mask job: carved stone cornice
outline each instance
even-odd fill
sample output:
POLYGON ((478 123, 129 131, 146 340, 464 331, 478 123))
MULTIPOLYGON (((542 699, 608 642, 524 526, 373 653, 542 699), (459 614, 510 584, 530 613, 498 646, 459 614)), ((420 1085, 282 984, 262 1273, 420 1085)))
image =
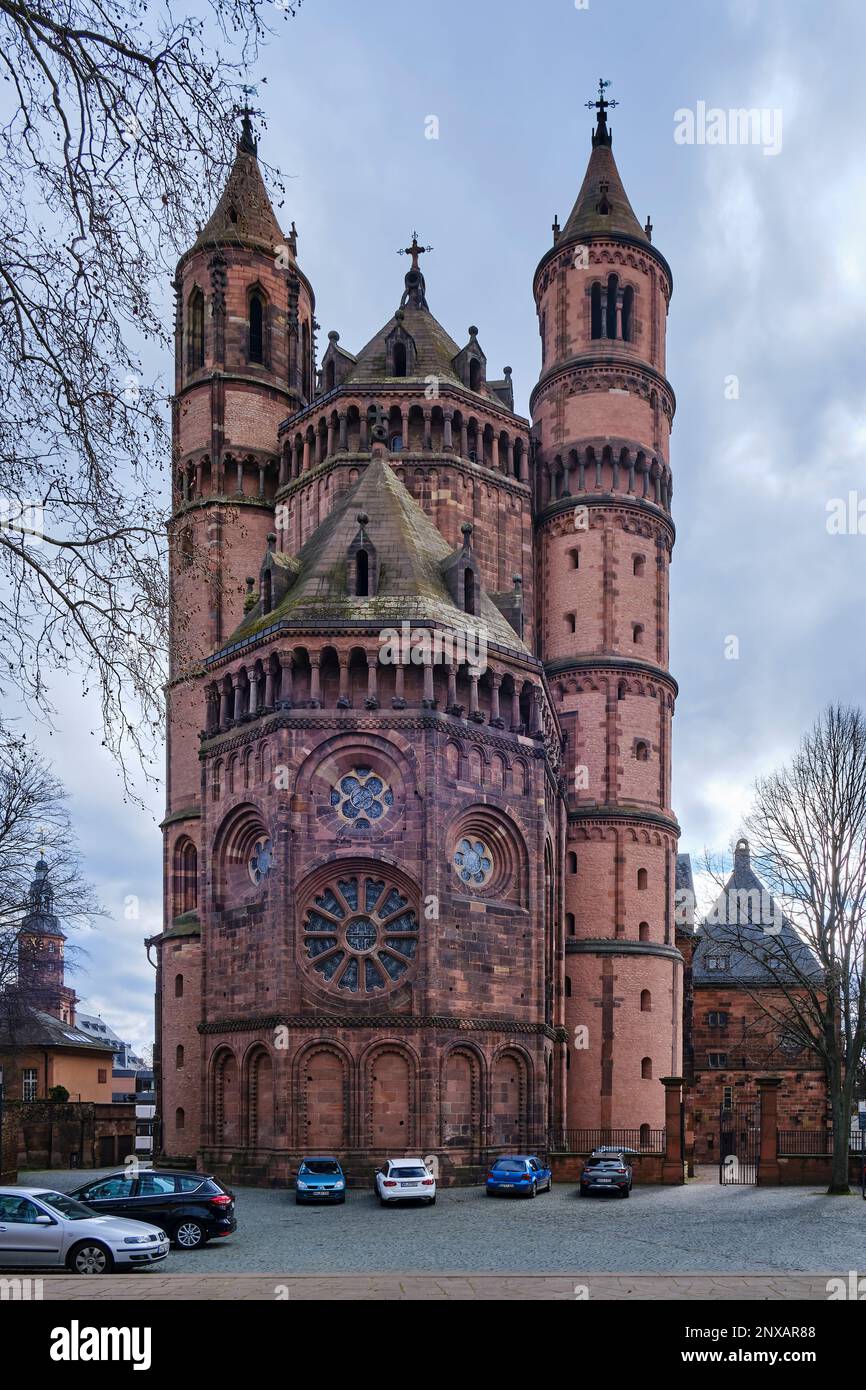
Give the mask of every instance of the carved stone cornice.
POLYGON ((540 1036, 555 1040, 558 1032, 553 1025, 541 1022, 534 1023, 509 1019, 439 1015, 367 1014, 317 1012, 297 1015, 276 1014, 208 1021, 199 1023, 196 1030, 201 1034, 212 1034, 263 1031, 272 1031, 280 1027, 325 1034, 328 1029, 369 1029, 380 1033, 383 1029, 411 1032, 420 1029, 436 1029, 454 1032, 487 1032, 508 1035, 540 1036))
POLYGON ((537 399, 554 383, 566 385, 570 393, 608 392, 612 389, 625 391, 649 402, 652 393, 657 392, 666 417, 672 423, 676 407, 676 399, 672 388, 666 377, 646 362, 615 354, 604 355, 588 354, 574 357, 551 365, 540 378, 530 395, 530 411, 534 416, 537 399))

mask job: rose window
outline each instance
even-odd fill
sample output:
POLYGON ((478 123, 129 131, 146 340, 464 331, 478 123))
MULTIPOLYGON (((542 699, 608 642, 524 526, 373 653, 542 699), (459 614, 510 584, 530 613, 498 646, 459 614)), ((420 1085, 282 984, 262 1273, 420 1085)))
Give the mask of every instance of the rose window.
POLYGON ((330 803, 340 817, 355 831, 365 832, 384 817, 393 803, 393 792, 386 782, 369 767, 357 767, 340 779, 339 783, 331 790, 330 803))
POLYGON ((416 957, 419 930, 416 914, 408 899, 388 879, 372 874, 349 874, 331 883, 314 898, 304 915, 303 946, 309 964, 329 988, 358 996, 384 991, 400 981, 416 957))
POLYGON ((254 845, 248 861, 248 872, 253 883, 257 885, 267 876, 271 867, 273 856, 272 841, 268 838, 260 838, 254 845))
POLYGON ((493 855, 484 842, 473 837, 461 839, 454 854, 453 863, 461 882, 473 887, 480 887, 487 883, 490 878, 493 867, 493 855))

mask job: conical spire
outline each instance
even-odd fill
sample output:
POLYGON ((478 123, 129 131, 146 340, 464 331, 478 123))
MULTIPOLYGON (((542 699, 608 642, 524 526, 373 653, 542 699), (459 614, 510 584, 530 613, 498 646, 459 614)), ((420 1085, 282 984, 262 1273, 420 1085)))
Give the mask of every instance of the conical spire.
POLYGON ((650 245, 649 237, 635 215, 625 191, 612 151, 612 133, 607 123, 607 109, 617 104, 614 100, 606 100, 604 93, 608 83, 601 79, 598 99, 586 104, 597 109, 596 125, 592 135, 592 152, 579 194, 570 214, 557 239, 557 244, 591 235, 623 234, 650 245))
POLYGON ((197 238, 194 250, 210 244, 238 243, 264 248, 273 253, 275 247, 287 243, 274 212, 266 190, 257 158, 257 140, 254 135, 249 111, 245 109, 234 162, 223 192, 211 217, 197 238))

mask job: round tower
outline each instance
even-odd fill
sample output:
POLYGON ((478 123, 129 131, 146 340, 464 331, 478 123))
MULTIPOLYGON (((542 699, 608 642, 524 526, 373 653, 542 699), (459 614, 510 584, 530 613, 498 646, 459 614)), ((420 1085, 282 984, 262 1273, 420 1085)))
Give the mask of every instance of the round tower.
POLYGON ((665 375, 665 322, 673 283, 670 269, 630 207, 614 158, 602 83, 588 168, 574 207, 535 272, 534 289, 542 343, 542 369, 531 399, 534 443, 534 505, 537 540, 539 649, 567 740, 565 773, 568 808, 564 873, 565 1011, 568 1030, 567 1128, 658 1128, 664 1124, 663 1076, 679 1074, 681 1053, 682 959, 675 946, 673 908, 678 827, 670 805, 671 726, 676 688, 668 669, 668 571, 674 537, 668 445, 674 409, 674 395, 665 375))
POLYGON ((65 964, 64 957, 66 936, 54 911, 54 897, 46 861, 40 856, 29 888, 27 909, 18 936, 18 985, 28 1005, 52 1015, 68 1025, 74 1025, 77 999, 74 989, 65 985, 65 964))

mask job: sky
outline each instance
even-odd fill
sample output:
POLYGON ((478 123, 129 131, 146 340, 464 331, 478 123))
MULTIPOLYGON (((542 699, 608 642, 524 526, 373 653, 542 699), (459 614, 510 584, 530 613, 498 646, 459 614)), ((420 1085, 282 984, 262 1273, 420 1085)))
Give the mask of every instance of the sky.
MULTIPOLYGON (((866 392, 865 85, 866 7, 858 0, 652 0, 539 0, 409 5, 390 0, 306 0, 294 20, 274 6, 273 37, 249 77, 260 112, 260 153, 286 180, 281 224, 297 223, 299 263, 315 288, 321 351, 332 328, 355 353, 397 308, 407 264, 395 256, 414 231, 435 249, 423 260, 430 308, 459 344, 476 323, 492 377, 512 366, 518 412, 524 413, 541 363, 531 276, 551 241, 551 223, 568 215, 586 168, 598 78, 611 80, 613 150, 633 208, 674 271, 666 367, 678 400, 671 445, 677 537, 671 574, 671 669, 681 686, 674 726, 673 803, 682 828, 681 851, 725 850, 738 832, 756 777, 783 763, 828 701, 859 703, 865 686, 862 617, 866 536, 866 392), (687 116, 742 108, 764 112, 763 140, 683 143, 687 116), (863 503, 863 534, 828 531, 828 506, 852 493, 863 503)), ((152 974, 142 940, 161 929, 161 794, 150 794, 147 812, 125 803, 115 770, 90 733, 96 719, 72 681, 55 687, 56 728, 35 731, 67 787, 88 874, 112 916, 80 939, 87 957, 72 980, 85 1004, 140 1047, 152 1040, 152 974)), ((730 122, 709 115, 714 134, 737 135, 730 122)))

